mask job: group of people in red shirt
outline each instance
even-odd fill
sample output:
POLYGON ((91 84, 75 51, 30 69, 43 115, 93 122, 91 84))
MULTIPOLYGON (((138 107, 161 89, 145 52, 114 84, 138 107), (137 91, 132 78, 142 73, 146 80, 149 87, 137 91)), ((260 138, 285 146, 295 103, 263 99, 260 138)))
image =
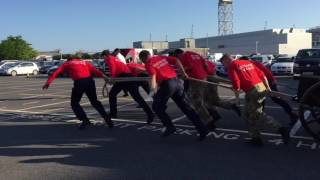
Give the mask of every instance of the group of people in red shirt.
MULTIPOLYGON (((150 51, 143 51, 138 55, 143 64, 137 64, 132 62, 128 64, 122 62, 114 56, 107 49, 101 53, 110 71, 109 78, 90 64, 77 58, 71 58, 60 67, 48 79, 42 89, 48 89, 50 85, 57 76, 66 71, 74 81, 74 85, 71 97, 71 106, 77 118, 82 121, 79 129, 84 129, 91 124, 83 109, 79 103, 84 93, 87 95, 93 107, 98 111, 105 121, 108 126, 112 129, 113 125, 112 118, 117 118, 118 114, 117 109, 117 95, 123 90, 128 91, 132 97, 139 105, 143 109, 147 116, 147 123, 151 124, 154 120, 156 114, 166 128, 161 137, 166 137, 174 133, 176 129, 166 111, 168 102, 170 97, 195 126, 199 134, 199 141, 204 140, 214 124, 217 112, 214 106, 218 106, 207 96, 211 94, 209 86, 204 83, 208 77, 215 74, 215 65, 193 52, 184 52, 181 50, 176 50, 172 56, 151 56, 150 51), (113 85, 110 91, 109 96, 110 113, 108 114, 101 103, 97 98, 96 89, 92 74, 106 79, 109 83, 113 85), (150 83, 129 81, 127 82, 119 82, 113 81, 113 78, 145 77, 150 76, 150 83), (148 94, 153 94, 153 103, 151 109, 142 97, 139 91, 139 86, 142 86, 148 94), (189 87, 187 91, 184 87, 183 82, 178 77, 174 66, 179 68, 185 80, 185 85, 188 81, 189 87), (207 121, 205 125, 202 120, 207 121)), ((283 127, 263 112, 264 100, 270 88, 268 81, 276 82, 274 78, 258 65, 246 59, 233 60, 230 55, 224 55, 221 60, 222 64, 228 69, 229 78, 232 81, 233 89, 238 95, 242 89, 246 94, 246 105, 242 114, 249 124, 249 131, 252 137, 250 143, 254 145, 262 145, 262 141, 260 135, 258 125, 263 120, 277 129, 283 137, 285 143, 289 142, 289 137, 287 129, 283 127)), ((233 109, 239 115, 241 115, 239 108, 235 103, 230 103, 226 108, 233 109)), ((293 113, 289 108, 288 113, 293 113)))

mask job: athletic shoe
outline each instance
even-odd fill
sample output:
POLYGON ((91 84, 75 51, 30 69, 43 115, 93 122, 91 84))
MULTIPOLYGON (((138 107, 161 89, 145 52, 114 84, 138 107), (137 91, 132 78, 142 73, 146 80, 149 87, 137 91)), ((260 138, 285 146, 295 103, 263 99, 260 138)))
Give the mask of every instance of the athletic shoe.
POLYGON ((152 115, 148 116, 147 124, 150 125, 151 125, 154 120, 155 116, 153 113, 152 115))
POLYGON ((289 144, 290 140, 290 134, 287 128, 286 128, 283 127, 279 129, 279 133, 281 134, 284 144, 289 144))
POLYGON ((113 128, 114 126, 114 124, 112 120, 111 121, 111 116, 108 115, 105 119, 105 123, 107 124, 109 128, 113 128))
POLYGON ((176 128, 174 127, 167 127, 165 131, 162 133, 161 137, 164 138, 165 138, 176 132, 176 128))
POLYGON ((91 123, 88 119, 87 121, 82 121, 82 122, 78 128, 79 130, 83 130, 86 129, 90 124, 91 126, 91 123))
POLYGON ((257 147, 262 147, 264 145, 262 139, 260 138, 252 138, 252 139, 246 142, 246 144, 257 147))
POLYGON ((216 128, 215 122, 217 121, 209 121, 211 122, 207 123, 207 129, 210 131, 214 131, 216 128))
POLYGON ((205 131, 201 132, 198 138, 198 141, 204 141, 209 133, 209 131, 207 130, 203 130, 205 131))

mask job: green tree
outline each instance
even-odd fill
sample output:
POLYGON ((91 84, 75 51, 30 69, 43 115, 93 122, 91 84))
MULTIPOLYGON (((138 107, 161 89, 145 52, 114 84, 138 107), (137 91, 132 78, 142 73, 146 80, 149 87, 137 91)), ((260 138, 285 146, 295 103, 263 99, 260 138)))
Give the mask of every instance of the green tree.
POLYGON ((0 44, 0 59, 15 60, 26 60, 35 58, 37 55, 37 51, 34 50, 29 43, 22 38, 22 36, 10 36, 5 40, 3 40, 0 44))

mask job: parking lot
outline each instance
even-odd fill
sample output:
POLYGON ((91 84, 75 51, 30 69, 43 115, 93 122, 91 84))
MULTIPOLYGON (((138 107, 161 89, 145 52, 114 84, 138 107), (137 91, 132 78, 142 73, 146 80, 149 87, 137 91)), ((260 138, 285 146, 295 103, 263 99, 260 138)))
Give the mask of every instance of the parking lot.
MULTIPOLYGON (((130 98, 124 98, 119 95, 118 103, 119 119, 115 119, 116 127, 111 130, 105 127, 97 112, 93 109, 85 96, 81 102, 94 125, 82 132, 77 129, 78 123, 70 107, 70 95, 73 82, 69 79, 61 78, 56 80, 48 90, 43 92, 41 88, 47 77, 0 77, 0 179, 23 179, 27 180, 48 179, 145 179, 180 179, 189 180, 222 179, 291 179, 314 179, 319 178, 320 144, 307 135, 301 127, 294 135, 291 144, 287 146, 282 144, 280 136, 268 130, 264 131, 265 146, 261 148, 256 148, 249 146, 244 143, 248 137, 245 122, 234 113, 230 111, 219 109, 224 118, 217 124, 219 128, 214 132, 210 133, 207 140, 201 143, 196 141, 196 132, 185 117, 171 101, 168 106, 168 111, 176 125, 178 129, 176 134, 166 139, 159 138, 163 126, 157 118, 152 125, 145 125, 146 116, 130 98)), ((268 101, 266 111, 284 124, 289 125, 289 118, 280 107, 268 101)), ((286 77, 279 79, 280 90, 290 94, 296 94, 297 82, 286 77)), ((108 98, 101 96, 103 80, 97 78, 96 82, 99 98, 108 110, 108 98)), ((232 93, 225 89, 220 89, 220 95, 224 98, 232 98, 232 93)), ((293 104, 294 108, 297 109, 298 104, 293 104)))

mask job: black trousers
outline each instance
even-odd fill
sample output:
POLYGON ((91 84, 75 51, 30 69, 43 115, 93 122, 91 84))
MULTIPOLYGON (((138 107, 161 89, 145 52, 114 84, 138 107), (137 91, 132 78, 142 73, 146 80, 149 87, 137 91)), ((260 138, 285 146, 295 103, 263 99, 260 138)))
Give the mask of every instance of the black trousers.
POLYGON ((184 92, 184 89, 182 83, 177 79, 175 78, 162 82, 158 91, 154 97, 153 108, 157 115, 160 119, 165 127, 174 127, 174 126, 169 115, 166 113, 167 103, 170 97, 171 98, 188 118, 188 119, 192 121, 196 128, 199 132, 203 132, 207 129, 206 128, 195 111, 190 105, 191 104, 187 98, 187 97, 184 92))
POLYGON ((81 99, 84 93, 86 94, 91 104, 99 113, 104 119, 108 116, 101 102, 97 99, 96 88, 95 83, 92 77, 89 78, 87 78, 74 81, 74 86, 72 90, 71 101, 71 106, 73 111, 78 119, 82 121, 89 121, 89 120, 86 114, 80 104, 81 99))
MULTIPOLYGON (((149 82, 145 81, 141 82, 143 81, 138 81, 140 82, 137 82, 138 87, 142 87, 147 94, 150 94, 150 90, 151 92, 149 82)), ((139 77, 148 77, 150 76, 146 73, 142 73, 137 76, 139 77)))
MULTIPOLYGON (((127 90, 135 101, 140 105, 147 115, 149 117, 153 115, 153 113, 151 109, 147 103, 144 100, 140 94, 137 82, 118 82, 114 84, 109 93, 109 97, 110 111, 112 117, 117 116, 117 95, 123 90, 127 90)), ((132 77, 132 75, 130 74, 122 74, 118 77, 132 77)))
MULTIPOLYGON (((284 100, 278 97, 271 97, 271 100, 275 103, 281 106, 288 115, 291 115, 292 111, 292 109, 290 105, 284 100)), ((274 84, 270 85, 271 90, 274 91, 278 91, 277 84, 274 84)))

